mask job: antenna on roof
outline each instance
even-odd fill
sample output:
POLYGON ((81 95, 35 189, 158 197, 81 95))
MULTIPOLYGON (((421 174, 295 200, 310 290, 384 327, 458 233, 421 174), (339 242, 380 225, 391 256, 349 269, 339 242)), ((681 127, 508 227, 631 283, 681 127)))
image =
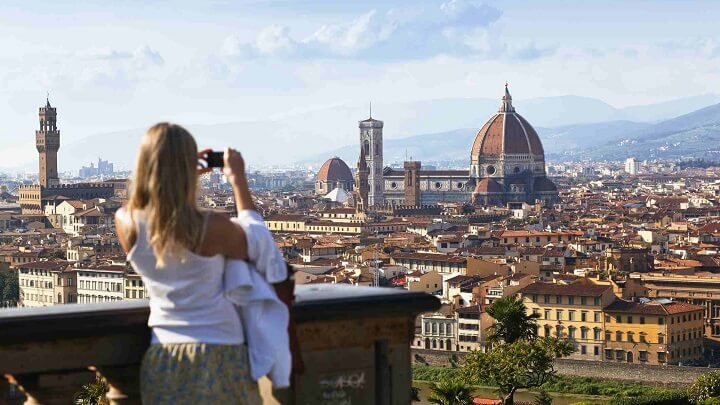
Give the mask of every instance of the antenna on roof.
POLYGON ((372 119, 372 103, 370 100, 369 107, 369 118, 372 119))

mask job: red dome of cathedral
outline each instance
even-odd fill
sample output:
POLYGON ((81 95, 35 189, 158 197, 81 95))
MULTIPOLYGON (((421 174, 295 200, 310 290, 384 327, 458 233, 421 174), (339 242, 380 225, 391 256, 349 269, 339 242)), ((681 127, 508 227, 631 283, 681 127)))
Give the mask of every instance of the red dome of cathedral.
POLYGON ((534 190, 537 192, 557 192, 557 186, 549 179, 545 177, 537 177, 534 182, 534 190))
POLYGON ((512 103, 512 99, 506 85, 505 94, 502 99, 499 111, 484 124, 476 136, 471 151, 471 160, 477 162, 480 156, 500 156, 509 154, 513 155, 524 154, 539 156, 544 155, 543 147, 539 137, 534 129, 523 117, 516 113, 512 103))
POLYGON ((484 194, 489 193, 503 193, 504 191, 503 187, 496 181, 488 178, 484 178, 478 182, 475 189, 475 193, 480 193, 484 194))
POLYGON ((344 161, 337 157, 333 157, 325 162, 320 169, 317 175, 317 181, 328 182, 334 185, 337 182, 345 182, 352 183, 354 180, 351 170, 344 161))

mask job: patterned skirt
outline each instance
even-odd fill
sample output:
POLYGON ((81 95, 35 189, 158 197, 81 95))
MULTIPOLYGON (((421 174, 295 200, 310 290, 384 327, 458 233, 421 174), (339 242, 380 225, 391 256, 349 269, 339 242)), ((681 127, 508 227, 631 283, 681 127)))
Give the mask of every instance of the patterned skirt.
POLYGON ((141 369, 141 388, 142 402, 147 405, 168 404, 230 404, 253 405, 262 403, 257 384, 251 379, 247 349, 246 345, 226 345, 195 343, 174 343, 172 344, 151 344, 144 356, 141 369))

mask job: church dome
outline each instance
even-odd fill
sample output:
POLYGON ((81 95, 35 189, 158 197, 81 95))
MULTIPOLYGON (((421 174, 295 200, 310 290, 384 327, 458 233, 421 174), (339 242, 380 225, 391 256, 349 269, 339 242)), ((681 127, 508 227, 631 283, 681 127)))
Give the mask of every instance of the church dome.
POLYGON ((477 162, 480 156, 500 156, 508 154, 523 154, 539 156, 544 155, 543 147, 539 137, 533 127, 520 115, 516 113, 512 103, 512 99, 506 85, 505 94, 502 99, 499 111, 484 124, 476 136, 471 151, 471 160, 477 162))
POLYGON ((483 194, 492 193, 503 193, 504 191, 503 187, 497 181, 487 178, 479 180, 475 188, 475 193, 483 194))
POLYGON ((333 184, 337 182, 352 183, 354 179, 351 171, 347 164, 341 159, 337 157, 333 157, 325 162, 320 169, 317 175, 317 181, 325 182, 333 184))

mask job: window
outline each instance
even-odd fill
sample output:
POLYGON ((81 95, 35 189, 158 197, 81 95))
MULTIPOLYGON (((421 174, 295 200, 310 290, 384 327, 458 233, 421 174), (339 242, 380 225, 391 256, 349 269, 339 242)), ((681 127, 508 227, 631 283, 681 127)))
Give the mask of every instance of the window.
POLYGON ((624 360, 625 356, 624 357, 624 352, 625 351, 617 349, 619 350, 615 350, 616 360, 624 360))
POLYGON ((644 333, 640 333, 640 342, 643 343, 647 343, 646 336, 646 334, 644 333))
POLYGON ((568 330, 568 338, 571 339, 575 339, 575 332, 576 328, 572 327, 569 327, 568 330))
POLYGON ((583 345, 581 347, 581 353, 582 355, 586 355, 587 353, 586 347, 587 346, 583 345))
POLYGON ((642 315, 639 319, 640 324, 645 324, 645 317, 642 317, 642 315))
POLYGON ((594 346, 594 355, 597 356, 599 355, 599 348, 598 346, 594 346))
POLYGON ((664 318, 660 317, 658 319, 658 323, 659 325, 663 325, 664 323, 664 318))
POLYGON ((534 303, 538 302, 537 301, 537 295, 535 294, 534 293, 531 297, 531 301, 534 303))
POLYGON ((552 336, 551 335, 551 327, 549 325, 545 325, 544 328, 544 332, 546 337, 552 336))
POLYGON ((622 323, 622 317, 621 315, 617 315, 616 318, 616 323, 622 323))
POLYGON ((605 341, 610 342, 611 340, 611 333, 610 331, 606 331, 605 334, 605 341))
POLYGON ((587 320, 587 312, 583 311, 581 313, 581 319, 580 319, 582 322, 586 322, 587 320))
POLYGON ((600 322, 601 316, 600 312, 594 312, 594 322, 600 322))
POLYGON ((544 309, 544 319, 549 320, 550 318, 550 313, 551 311, 546 309, 545 311, 544 309))
POLYGON ((574 305, 574 299, 575 297, 573 296, 569 296, 568 299, 568 304, 570 305, 574 305))
POLYGON ((558 304, 562 304, 562 296, 558 296, 560 295, 556 296, 556 303, 558 304))
POLYGON ((595 328, 594 331, 594 340, 600 340, 601 338, 601 330, 599 328, 595 328))
POLYGON ((575 311, 568 311, 568 320, 570 321, 574 321, 575 319, 575 311))
POLYGON ((549 295, 544 295, 544 303, 547 304, 549 303, 549 295))
POLYGON ((588 329, 585 327, 581 327, 581 339, 586 340, 588 337, 588 329))
POLYGON ((666 353, 664 352, 657 352, 658 362, 664 363, 666 360, 666 353))
POLYGON ((556 328, 556 336, 558 337, 562 337, 563 333, 562 332, 562 328, 564 328, 560 325, 557 325, 556 328))
POLYGON ((601 300, 600 297, 595 297, 594 300, 594 304, 595 306, 599 306, 601 304, 601 300))
POLYGON ((580 298, 581 302, 581 305, 587 305, 587 297, 584 297, 584 296, 580 298))
POLYGON ((605 323, 610 323, 611 321, 611 317, 609 315, 605 315, 605 323))
POLYGON ((633 322, 633 318, 632 316, 628 316, 627 319, 627 323, 632 324, 633 322))
POLYGON ((634 333, 632 332, 628 332, 627 335, 627 341, 630 342, 634 342, 634 333))
POLYGON ((639 354, 639 360, 642 362, 647 362, 648 358, 647 353, 646 351, 640 351, 639 354))
POLYGON ((556 310, 556 320, 562 320, 562 311, 560 310, 556 310))
POLYGON ((616 334, 616 341, 621 342, 623 339, 623 332, 619 331, 617 331, 616 334))
POLYGON ((605 349, 605 358, 608 360, 612 360, 613 358, 613 353, 612 349, 605 349))

